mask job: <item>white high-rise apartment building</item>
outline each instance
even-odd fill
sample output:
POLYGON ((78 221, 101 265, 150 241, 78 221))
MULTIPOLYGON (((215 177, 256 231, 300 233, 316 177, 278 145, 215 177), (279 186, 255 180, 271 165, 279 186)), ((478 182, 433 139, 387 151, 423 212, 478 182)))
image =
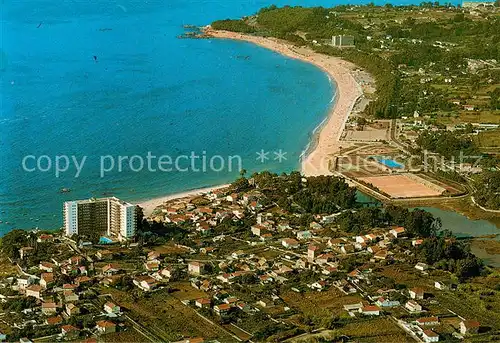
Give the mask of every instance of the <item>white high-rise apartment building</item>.
POLYGON ((70 236, 77 234, 87 236, 105 235, 110 237, 117 238, 122 241, 134 237, 137 229, 136 206, 132 204, 125 202, 115 197, 109 198, 93 198, 86 200, 69 201, 64 203, 63 208, 65 235, 70 236))

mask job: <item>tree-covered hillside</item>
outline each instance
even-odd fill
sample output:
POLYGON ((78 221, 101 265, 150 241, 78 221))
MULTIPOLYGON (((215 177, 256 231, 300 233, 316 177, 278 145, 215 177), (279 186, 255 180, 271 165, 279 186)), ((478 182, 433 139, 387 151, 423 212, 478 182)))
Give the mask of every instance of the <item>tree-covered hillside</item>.
POLYGON ((319 52, 342 57, 368 70, 376 78, 377 90, 375 98, 365 110, 366 114, 381 118, 395 118, 412 114, 416 111, 423 113, 451 113, 463 110, 460 106, 453 105, 453 100, 460 99, 461 105, 475 102, 478 110, 492 111, 499 116, 497 90, 500 83, 500 14, 492 10, 475 14, 463 9, 429 2, 416 6, 356 6, 344 5, 331 8, 314 7, 308 8, 287 6, 279 8, 274 5, 260 10, 256 15, 239 20, 229 20, 214 22, 214 28, 243 32, 255 31, 256 35, 271 36, 285 39, 297 45, 307 45, 319 52), (349 35, 354 37, 355 48, 342 50, 330 45, 333 35, 349 35))

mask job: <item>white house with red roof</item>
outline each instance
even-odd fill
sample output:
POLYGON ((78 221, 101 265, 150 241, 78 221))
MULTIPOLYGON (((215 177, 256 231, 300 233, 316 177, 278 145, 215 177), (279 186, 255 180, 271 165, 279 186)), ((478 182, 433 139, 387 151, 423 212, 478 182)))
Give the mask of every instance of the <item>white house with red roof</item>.
POLYGON ((419 304, 414 300, 410 300, 405 304, 405 308, 410 312, 418 312, 422 311, 422 306, 419 304))
POLYGON ((416 287, 409 290, 409 295, 411 299, 417 299, 417 300, 425 298, 424 297, 424 290, 421 288, 416 287))
POLYGON ((438 342, 439 340, 439 335, 433 331, 431 330, 424 330, 422 333, 422 337, 424 341, 424 342, 429 343, 434 342, 438 342))
POLYGON ((439 325, 439 318, 437 317, 424 317, 417 319, 416 322, 419 326, 430 326, 439 325))
POLYGON ((231 310, 231 306, 228 304, 222 303, 224 304, 221 304, 214 306, 214 311, 217 315, 221 316, 226 314, 231 310))
POLYGON ((105 320, 101 320, 96 323, 96 328, 99 333, 103 334, 107 334, 116 332, 116 324, 110 321, 105 320))
POLYGON ((195 300, 195 306, 199 307, 200 308, 210 308, 211 306, 211 300, 207 298, 200 298, 195 300))
POLYGON ((365 306, 359 309, 359 312, 363 314, 363 315, 378 316, 380 315, 380 309, 378 306, 372 305, 368 305, 370 306, 365 306))
POLYGON ((308 252, 307 252, 309 261, 310 260, 314 260, 318 255, 321 251, 321 249, 319 245, 315 244, 310 244, 308 247, 308 252))
POLYGON ((109 314, 119 314, 121 311, 121 307, 111 302, 107 302, 104 306, 104 311, 109 314))
POLYGON ((388 232, 395 238, 399 238, 405 235, 405 228, 403 227, 397 227, 393 229, 388 232))
POLYGON ((292 238, 286 238, 282 240, 282 244, 285 248, 294 249, 299 247, 299 245, 298 241, 292 238))

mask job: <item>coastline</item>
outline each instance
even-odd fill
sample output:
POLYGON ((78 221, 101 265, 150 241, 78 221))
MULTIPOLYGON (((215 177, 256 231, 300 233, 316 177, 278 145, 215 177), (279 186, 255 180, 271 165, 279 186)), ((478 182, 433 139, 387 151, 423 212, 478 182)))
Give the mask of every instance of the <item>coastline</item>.
POLYGON ((221 39, 229 39, 249 42, 276 52, 290 58, 294 58, 314 65, 324 71, 336 85, 335 100, 324 121, 315 130, 309 146, 304 150, 301 162, 301 172, 306 176, 331 175, 329 166, 335 155, 341 151, 340 139, 343 129, 356 102, 363 93, 361 87, 351 73, 357 66, 340 58, 317 53, 309 48, 300 48, 275 38, 268 38, 246 35, 234 32, 214 30, 207 26, 204 32, 206 36, 221 39))
POLYGON ((144 216, 149 217, 153 213, 154 209, 168 201, 178 199, 186 198, 204 194, 209 192, 228 187, 231 185, 229 184, 222 185, 218 185, 209 187, 195 189, 178 193, 168 195, 147 200, 135 204, 143 208, 144 216))
MULTIPOLYGON (((335 85, 335 91, 332 97, 332 104, 325 119, 314 129, 309 143, 301 154, 301 172, 306 176, 331 175, 329 168, 330 162, 341 149, 340 137, 351 112, 356 102, 363 93, 362 88, 351 73, 357 66, 340 58, 317 53, 309 48, 300 48, 275 38, 268 38, 247 35, 226 31, 214 30, 207 26, 203 33, 208 37, 245 41, 273 51, 287 57, 297 59, 315 66, 323 70, 335 85)), ((230 186, 227 184, 197 189, 146 200, 137 204, 143 208, 145 217, 150 217, 154 209, 168 201, 199 195, 230 186)))

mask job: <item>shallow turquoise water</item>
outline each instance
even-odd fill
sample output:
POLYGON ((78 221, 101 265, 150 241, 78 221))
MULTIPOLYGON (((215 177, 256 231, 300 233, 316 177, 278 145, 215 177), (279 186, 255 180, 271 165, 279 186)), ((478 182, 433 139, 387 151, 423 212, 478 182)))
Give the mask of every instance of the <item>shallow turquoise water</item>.
POLYGON ((389 159, 379 158, 378 161, 386 166, 390 168, 400 169, 404 167, 403 165, 391 159, 389 159))

